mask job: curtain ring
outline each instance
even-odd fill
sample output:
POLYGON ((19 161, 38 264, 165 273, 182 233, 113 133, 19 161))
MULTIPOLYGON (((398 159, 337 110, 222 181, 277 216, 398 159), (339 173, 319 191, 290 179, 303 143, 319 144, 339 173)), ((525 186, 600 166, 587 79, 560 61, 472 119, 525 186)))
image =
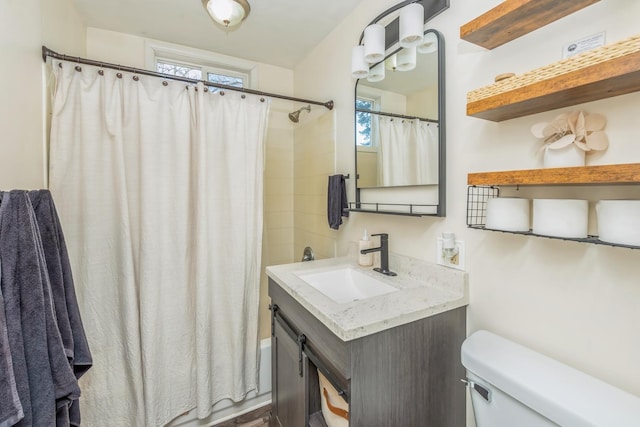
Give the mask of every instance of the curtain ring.
POLYGON ((260 102, 265 102, 265 98, 263 97, 261 97, 260 100, 260 102))
POLYGON ((245 99, 246 97, 245 93, 244 95, 243 93, 241 96, 242 99, 245 99))
POLYGON ((205 93, 209 92, 209 91, 208 87, 204 87, 204 91, 205 93))
POLYGON ((76 64, 75 69, 76 71, 81 72, 82 70, 81 66, 77 65, 76 64))
POLYGON ((162 81, 162 85, 164 86, 168 86, 168 82, 166 81, 162 81))
POLYGON ((221 96, 224 96, 225 94, 225 92, 221 90, 220 92, 219 92, 221 96))
POLYGON ((121 79, 122 77, 122 73, 118 72, 117 74, 116 72, 116 77, 121 79))

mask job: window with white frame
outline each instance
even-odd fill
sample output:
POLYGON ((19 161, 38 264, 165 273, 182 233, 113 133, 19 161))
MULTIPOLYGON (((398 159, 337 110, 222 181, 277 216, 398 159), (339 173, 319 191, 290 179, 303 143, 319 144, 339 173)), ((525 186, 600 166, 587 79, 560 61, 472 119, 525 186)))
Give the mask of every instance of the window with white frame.
MULTIPOLYGON (((248 75, 244 73, 240 73, 235 71, 208 67, 204 66, 200 66, 168 60, 161 58, 157 58, 156 63, 156 67, 157 71, 166 74, 194 79, 203 80, 228 86, 242 88, 247 86, 248 75)), ((218 88, 210 88, 215 92, 218 88)))
MULTIPOLYGON (((253 82, 257 80, 257 64, 246 60, 186 47, 156 42, 146 44, 147 58, 147 66, 161 73, 199 80, 203 80, 228 86, 243 88, 251 88, 253 82)), ((210 88, 215 92, 215 88, 210 88)))

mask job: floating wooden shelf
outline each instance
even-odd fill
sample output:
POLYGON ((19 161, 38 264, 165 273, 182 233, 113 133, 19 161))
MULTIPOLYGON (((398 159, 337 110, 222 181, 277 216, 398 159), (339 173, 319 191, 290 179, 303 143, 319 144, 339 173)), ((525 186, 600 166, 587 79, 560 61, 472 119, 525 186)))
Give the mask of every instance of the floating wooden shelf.
POLYGON ((558 185, 581 184, 599 184, 603 185, 614 184, 640 184, 640 162, 631 164, 624 164, 593 166, 524 170, 472 173, 468 174, 468 185, 484 186, 495 185, 558 185))
POLYGON ((640 90, 640 36, 636 35, 617 43, 595 49, 558 62, 493 84, 470 92, 467 96, 467 115, 498 122, 505 120, 629 93, 640 90))
POLYGON ((492 49, 548 24, 574 12, 595 3, 600 0, 566 0, 562 1, 554 0, 507 0, 475 19, 464 25, 460 29, 460 38, 488 49, 492 49))

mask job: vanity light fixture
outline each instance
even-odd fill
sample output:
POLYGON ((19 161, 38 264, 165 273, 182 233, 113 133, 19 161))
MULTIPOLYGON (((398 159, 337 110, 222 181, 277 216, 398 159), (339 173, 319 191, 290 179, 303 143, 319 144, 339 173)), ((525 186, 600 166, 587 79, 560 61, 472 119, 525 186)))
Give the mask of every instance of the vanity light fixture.
POLYGON ((385 77, 385 62, 380 62, 371 68, 368 76, 367 79, 369 82, 377 82, 382 81, 385 77))
POLYGON ((208 13, 213 20, 226 28, 235 26, 241 23, 249 14, 251 9, 247 0, 201 0, 208 13))
POLYGON ((365 59, 365 46, 359 45, 352 48, 352 67, 351 71, 352 77, 358 79, 367 77, 369 74, 369 63, 365 59))
POLYGON ((364 57, 367 62, 371 64, 376 63, 383 60, 385 56, 385 28, 382 24, 374 23, 365 28, 364 33, 364 45, 365 53, 364 57))
POLYGON ((397 58, 396 63, 396 69, 399 71, 408 71, 412 70, 416 67, 417 57, 416 51, 416 47, 408 47, 400 50, 396 55, 397 58))
POLYGON ((424 14, 424 7, 419 3, 411 3, 400 9, 399 20, 399 43, 401 47, 407 48, 414 47, 420 44, 423 40, 424 14))
POLYGON ((362 38, 363 46, 356 46, 352 52, 352 77, 357 78, 368 77, 368 81, 375 82, 385 79, 384 69, 395 71, 409 71, 414 69, 416 65, 416 47, 420 46, 420 53, 427 53, 437 50, 437 38, 430 33, 429 41, 424 42, 424 6, 418 1, 402 7, 399 12, 399 45, 403 48, 397 54, 385 60, 386 46, 385 28, 382 24, 375 22, 365 28, 362 38), (376 66, 364 67, 362 61, 376 66))
POLYGON ((422 54, 426 54, 436 52, 438 48, 438 43, 437 36, 432 32, 428 32, 424 36, 423 40, 417 47, 417 51, 422 54))

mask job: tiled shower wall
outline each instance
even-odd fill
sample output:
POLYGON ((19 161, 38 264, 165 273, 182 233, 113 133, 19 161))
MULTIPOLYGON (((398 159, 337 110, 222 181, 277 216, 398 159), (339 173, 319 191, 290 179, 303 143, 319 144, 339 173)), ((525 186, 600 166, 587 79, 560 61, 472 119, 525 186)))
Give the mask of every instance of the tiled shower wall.
POLYGON ((296 261, 300 261, 305 246, 311 246, 317 259, 335 257, 336 231, 329 229, 327 218, 327 198, 328 176, 334 174, 335 166, 335 142, 336 138, 335 111, 317 111, 318 107, 313 108, 310 115, 302 115, 299 123, 295 125, 294 136, 293 198, 294 224, 293 255, 296 261))
MULTIPOLYGON (((293 127, 287 116, 289 108, 279 108, 279 105, 272 105, 269 121, 265 151, 264 213, 264 227, 262 259, 263 270, 266 266, 294 262, 293 239, 293 127)), ((268 309, 269 300, 267 278, 266 274, 261 274, 260 315, 260 339, 270 337, 270 313, 268 309)))
MULTIPOLYGON (((274 105, 271 110, 266 145, 264 205, 264 231, 262 265, 267 266, 300 261, 306 246, 312 246, 317 259, 335 257, 335 246, 336 232, 329 228, 327 220, 327 196, 328 176, 334 174, 335 132, 335 111, 319 111, 317 106, 309 115, 304 111, 298 124, 291 123, 287 116, 288 110, 281 109, 274 105)), ((260 338, 268 338, 270 334, 270 320, 267 275, 263 274, 261 280, 260 311, 260 338)))

